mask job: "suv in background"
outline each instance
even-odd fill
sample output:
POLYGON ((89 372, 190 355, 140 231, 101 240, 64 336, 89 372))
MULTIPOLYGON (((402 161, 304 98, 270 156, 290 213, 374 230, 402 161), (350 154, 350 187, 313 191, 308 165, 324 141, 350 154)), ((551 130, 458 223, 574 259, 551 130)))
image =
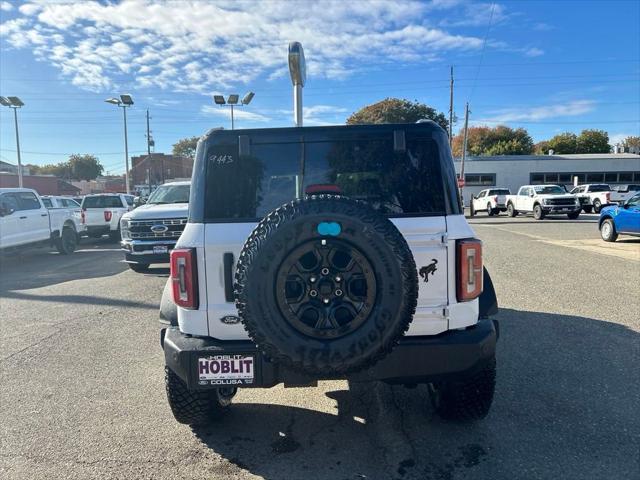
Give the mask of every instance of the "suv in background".
POLYGON ((83 220, 87 228, 87 235, 94 238, 98 238, 103 235, 108 234, 111 240, 115 241, 120 239, 120 219, 124 214, 133 209, 133 196, 122 194, 93 194, 84 196, 81 206, 82 210, 83 220))
POLYGON ((620 205, 615 205, 604 208, 600 213, 599 226, 601 237, 604 241, 611 242, 615 242, 620 234, 625 235, 640 236, 640 193, 636 193, 635 195, 620 205))
POLYGON ((494 395, 497 324, 488 317, 498 310, 489 274, 483 269, 482 244, 465 219, 458 197, 455 172, 446 132, 432 120, 413 124, 401 124, 211 131, 199 140, 191 187, 188 222, 171 255, 171 273, 161 301, 161 342, 165 357, 165 384, 169 404, 177 421, 198 426, 225 412, 238 388, 268 388, 283 382, 285 386, 314 386, 321 379, 345 379, 364 382, 381 381, 409 386, 426 383, 437 412, 445 418, 464 420, 480 419, 488 413, 494 395))
POLYGON ((145 204, 122 216, 120 221, 121 245, 125 254, 125 260, 131 269, 137 272, 145 272, 152 263, 169 263, 169 252, 173 249, 187 222, 190 187, 189 181, 167 183, 160 186, 153 192, 145 204))
POLYGON ((477 195, 472 195, 470 206, 470 216, 474 216, 477 211, 486 211, 489 216, 491 216, 507 210, 506 205, 506 196, 511 194, 510 190, 505 188, 494 188, 480 191, 477 195))

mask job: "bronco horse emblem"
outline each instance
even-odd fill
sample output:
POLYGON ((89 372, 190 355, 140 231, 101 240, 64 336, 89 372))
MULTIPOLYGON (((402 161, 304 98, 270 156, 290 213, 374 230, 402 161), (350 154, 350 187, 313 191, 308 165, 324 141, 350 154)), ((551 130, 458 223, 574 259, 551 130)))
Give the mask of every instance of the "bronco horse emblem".
POLYGON ((436 270, 437 270, 437 266, 436 266, 438 262, 437 259, 432 259, 432 263, 427 266, 420 267, 419 274, 423 279, 425 283, 428 282, 429 276, 430 273, 433 276, 436 270))

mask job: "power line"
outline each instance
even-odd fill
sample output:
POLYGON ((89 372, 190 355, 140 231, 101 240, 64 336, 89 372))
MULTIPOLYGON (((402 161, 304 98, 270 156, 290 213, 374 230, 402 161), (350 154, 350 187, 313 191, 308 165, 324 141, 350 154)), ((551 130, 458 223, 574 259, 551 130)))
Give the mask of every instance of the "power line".
POLYGON ((481 52, 480 59, 471 91, 471 92, 468 98, 468 102, 472 98, 475 91, 476 85, 479 75, 483 60, 486 47, 487 38, 491 28, 495 7, 495 3, 492 3, 491 6, 490 18, 484 38, 481 52))

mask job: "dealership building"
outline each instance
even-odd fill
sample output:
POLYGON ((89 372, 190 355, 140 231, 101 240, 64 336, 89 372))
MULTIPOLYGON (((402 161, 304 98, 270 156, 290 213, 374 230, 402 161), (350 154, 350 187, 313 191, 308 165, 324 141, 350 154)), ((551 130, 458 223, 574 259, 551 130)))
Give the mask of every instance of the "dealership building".
MULTIPOLYGON (((515 194, 521 185, 536 184, 555 184, 564 185, 568 188, 572 187, 576 181, 580 184, 589 183, 607 183, 611 185, 636 183, 640 185, 640 155, 628 153, 609 153, 607 154, 535 155, 515 155, 467 157, 464 166, 465 185, 463 191, 465 205, 469 203, 469 198, 484 189, 493 187, 508 188, 515 194)), ((455 158, 456 173, 460 174, 461 159, 455 158)))

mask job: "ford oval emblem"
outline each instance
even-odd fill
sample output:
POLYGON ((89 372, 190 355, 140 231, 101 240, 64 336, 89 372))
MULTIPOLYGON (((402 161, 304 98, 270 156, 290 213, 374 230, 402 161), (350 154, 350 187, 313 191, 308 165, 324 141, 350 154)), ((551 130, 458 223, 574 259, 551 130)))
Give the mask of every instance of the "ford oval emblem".
POLYGON ((167 232, 169 228, 165 225, 159 224, 158 225, 154 225, 150 228, 153 233, 163 233, 167 232))
POLYGON ((222 316, 220 320, 222 324, 232 325, 240 323, 240 318, 236 316, 230 315, 226 315, 228 316, 222 316))

